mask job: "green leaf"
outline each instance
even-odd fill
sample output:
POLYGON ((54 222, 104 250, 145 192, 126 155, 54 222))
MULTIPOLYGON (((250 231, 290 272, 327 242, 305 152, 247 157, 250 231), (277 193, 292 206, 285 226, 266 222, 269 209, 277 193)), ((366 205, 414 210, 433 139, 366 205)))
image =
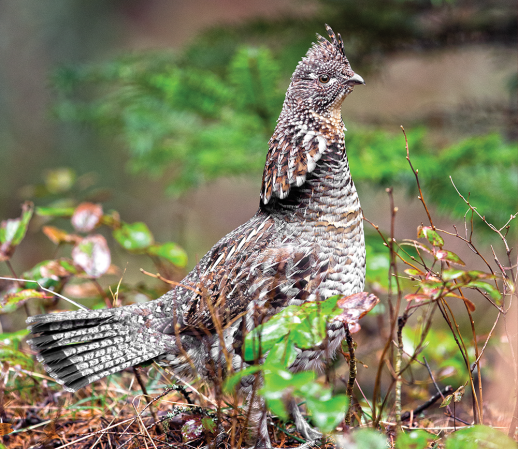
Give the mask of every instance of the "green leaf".
POLYGON ((10 313, 29 299, 34 298, 42 298, 46 297, 46 293, 31 289, 25 289, 10 293, 6 294, 0 302, 0 313, 10 313))
POLYGON ((19 345, 22 339, 29 334, 28 330, 24 329, 13 333, 6 333, 0 334, 0 360, 5 361, 12 365, 19 365, 25 369, 32 369, 33 365, 33 361, 31 356, 19 350, 19 345))
POLYGON ((269 409, 283 419, 287 418, 288 414, 284 405, 286 401, 292 394, 303 398, 312 397, 312 393, 308 392, 308 388, 315 387, 318 393, 322 392, 322 387, 315 383, 315 373, 312 371, 305 371, 294 374, 287 370, 270 365, 264 367, 264 383, 263 388, 258 392, 266 399, 269 409))
MULTIPOLYGON (((37 281, 42 287, 50 289, 59 285, 63 279, 83 271, 80 268, 76 267, 70 259, 64 258, 54 260, 48 260, 40 262, 31 269, 23 273, 23 278, 37 281)), ((25 288, 36 289, 39 287, 36 282, 25 282, 25 288)))
POLYGON ((175 265, 181 268, 185 267, 187 263, 187 255, 185 251, 177 244, 172 242, 168 242, 163 244, 150 246, 147 250, 149 254, 161 257, 169 261, 175 265))
POLYGON ((5 345, 0 342, 0 360, 9 362, 8 363, 13 366, 16 365, 20 365, 24 369, 32 369, 34 365, 33 360, 31 356, 11 346, 5 345))
POLYGON ((343 419, 349 404, 349 399, 346 395, 340 394, 323 401, 322 398, 306 397, 306 406, 311 412, 313 421, 317 426, 321 430, 325 433, 328 433, 335 429, 336 425, 343 419))
POLYGON ((411 276, 425 276, 425 273, 417 269, 410 268, 404 270, 405 273, 411 276))
POLYGON ((33 214, 34 208, 33 203, 27 202, 22 205, 22 214, 20 218, 14 219, 3 220, 0 226, 0 261, 5 261, 10 259, 13 254, 15 249, 23 239, 26 233, 28 225, 33 214))
POLYGON ((226 379, 224 386, 224 391, 229 394, 233 393, 237 385, 241 380, 241 379, 245 377, 256 373, 262 370, 262 365, 253 365, 241 370, 234 374, 230 377, 226 379))
POLYGON ((208 417, 204 417, 201 421, 202 424, 204 429, 210 433, 214 433, 216 429, 216 424, 212 418, 208 417))
POLYGON ((500 431, 490 427, 481 425, 475 425, 475 426, 458 430, 446 438, 445 449, 465 449, 469 448, 486 449, 516 449, 516 443, 500 431))
POLYGON ((356 449, 385 449, 388 447, 387 442, 387 438, 379 432, 375 430, 367 428, 363 428, 361 429, 355 429, 349 434, 349 439, 353 441, 347 441, 339 447, 345 448, 352 447, 356 449))
POLYGON ((289 338, 284 338, 274 345, 270 351, 264 363, 265 366, 277 363, 280 367, 287 368, 295 361, 297 354, 293 341, 289 338))
POLYGON ((130 224, 126 223, 122 223, 120 228, 113 231, 113 235, 117 242, 124 248, 129 251, 133 251, 137 252, 145 250, 154 243, 154 238, 146 224, 142 222, 137 222, 130 224))
POLYGON ((433 246, 437 246, 441 247, 444 245, 444 241, 442 237, 434 230, 430 227, 419 226, 418 228, 417 235, 418 238, 426 238, 433 246))
POLYGON ((282 399, 285 394, 289 393, 289 389, 294 387, 292 384, 294 376, 290 371, 283 369, 271 367, 273 369, 267 369, 264 373, 264 384, 260 392, 266 399, 282 399))
POLYGON ((451 402, 453 398, 453 394, 451 394, 445 397, 440 405, 440 408, 448 406, 451 402))
POLYGON ((23 329, 18 331, 10 333, 1 333, 0 336, 0 342, 6 345, 14 343, 18 344, 24 338, 30 333, 28 329, 23 329))
POLYGON ((293 389, 292 383, 294 375, 290 372, 286 370, 273 368, 264 372, 264 386, 258 391, 265 399, 271 411, 283 419, 287 419, 288 415, 283 401, 288 398, 293 389))
POLYGON ((465 285, 471 288, 478 288, 486 292, 497 304, 501 304, 501 300, 502 298, 501 294, 497 288, 493 285, 482 281, 472 281, 465 285))
POLYGON ((398 434, 395 447, 398 449, 424 449, 428 447, 428 443, 436 439, 436 437, 423 430, 414 430, 407 433, 402 432, 398 434))
POLYGON ((468 273, 467 271, 455 269, 446 269, 442 271, 441 275, 442 279, 446 281, 457 280, 462 280, 468 273))
POLYGON ((35 211, 37 215, 41 216, 62 217, 71 217, 75 211, 75 207, 36 207, 35 211))
POLYGON ((271 412, 279 417, 284 420, 288 420, 288 414, 286 410, 285 404, 283 399, 271 398, 267 398, 265 395, 267 405, 271 412))
POLYGON ((336 295, 324 301, 309 302, 298 306, 289 306, 274 316, 267 322, 257 327, 248 334, 245 340, 245 360, 250 361, 258 357, 259 353, 264 354, 289 333, 291 341, 301 348, 310 348, 320 343, 325 337, 326 322, 339 315, 343 310, 336 306, 338 301, 343 297, 336 295))
POLYGON ((294 325, 292 318, 296 314, 297 306, 289 306, 273 317, 267 322, 253 329, 254 330, 246 335, 245 342, 245 347, 244 356, 246 361, 251 361, 259 357, 259 355, 263 355, 290 332, 294 325))

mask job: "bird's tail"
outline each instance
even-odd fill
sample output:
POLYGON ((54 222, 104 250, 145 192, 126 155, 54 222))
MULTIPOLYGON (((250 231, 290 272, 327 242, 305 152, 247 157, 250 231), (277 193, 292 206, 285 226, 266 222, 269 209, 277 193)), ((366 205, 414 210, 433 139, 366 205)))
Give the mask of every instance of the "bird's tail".
POLYGON ((32 316, 27 319, 31 333, 37 335, 28 342, 37 353, 37 360, 42 362, 47 372, 68 391, 75 391, 105 376, 142 363, 159 356, 164 353, 164 348, 154 342, 153 335, 127 319, 129 313, 125 313, 120 309, 91 310, 32 316))

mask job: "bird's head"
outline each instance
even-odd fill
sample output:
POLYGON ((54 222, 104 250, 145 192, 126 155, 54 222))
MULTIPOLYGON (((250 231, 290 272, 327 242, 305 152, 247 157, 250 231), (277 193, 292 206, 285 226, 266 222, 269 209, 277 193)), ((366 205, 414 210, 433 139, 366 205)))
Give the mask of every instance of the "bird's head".
POLYGON ((356 84, 365 84, 363 78, 353 71, 344 52, 343 40, 339 34, 335 34, 327 24, 326 27, 330 41, 317 34, 318 42, 313 44, 305 56, 298 64, 292 76, 290 85, 287 92, 285 106, 292 110, 319 116, 325 119, 340 117, 340 107, 345 97, 351 92, 356 84))

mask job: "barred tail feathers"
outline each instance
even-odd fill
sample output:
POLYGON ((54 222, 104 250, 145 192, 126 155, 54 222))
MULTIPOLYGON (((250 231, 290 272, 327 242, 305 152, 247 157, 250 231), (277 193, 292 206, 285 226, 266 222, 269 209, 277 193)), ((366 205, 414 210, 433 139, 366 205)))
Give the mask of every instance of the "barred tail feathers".
POLYGON ((119 309, 107 309, 98 311, 78 311, 28 317, 29 329, 36 336, 28 342, 37 353, 37 359, 42 363, 49 374, 68 391, 74 392, 87 385, 108 375, 139 364, 164 354, 164 348, 152 341, 153 337, 151 332, 140 332, 134 323, 124 319, 119 309))

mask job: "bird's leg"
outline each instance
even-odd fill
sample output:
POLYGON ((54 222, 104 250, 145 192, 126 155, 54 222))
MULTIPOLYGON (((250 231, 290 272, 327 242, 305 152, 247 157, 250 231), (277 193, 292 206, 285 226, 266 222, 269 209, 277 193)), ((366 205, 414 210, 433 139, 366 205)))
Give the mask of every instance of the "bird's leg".
POLYGON ((268 431, 267 412, 264 400, 262 400, 263 406, 261 411, 261 415, 259 419, 257 440, 255 445, 255 449, 268 449, 272 448, 272 447, 268 431))
POLYGON ((322 434, 317 430, 311 427, 307 422, 303 416, 297 404, 296 400, 292 397, 288 403, 288 410, 294 420, 297 431, 307 440, 310 441, 320 440, 322 438, 322 434))
POLYGON ((248 412, 249 420, 248 425, 250 429, 252 437, 256 437, 254 449, 271 449, 272 447, 268 431, 268 425, 266 404, 264 398, 252 391, 249 395, 247 400, 248 406, 248 412))

